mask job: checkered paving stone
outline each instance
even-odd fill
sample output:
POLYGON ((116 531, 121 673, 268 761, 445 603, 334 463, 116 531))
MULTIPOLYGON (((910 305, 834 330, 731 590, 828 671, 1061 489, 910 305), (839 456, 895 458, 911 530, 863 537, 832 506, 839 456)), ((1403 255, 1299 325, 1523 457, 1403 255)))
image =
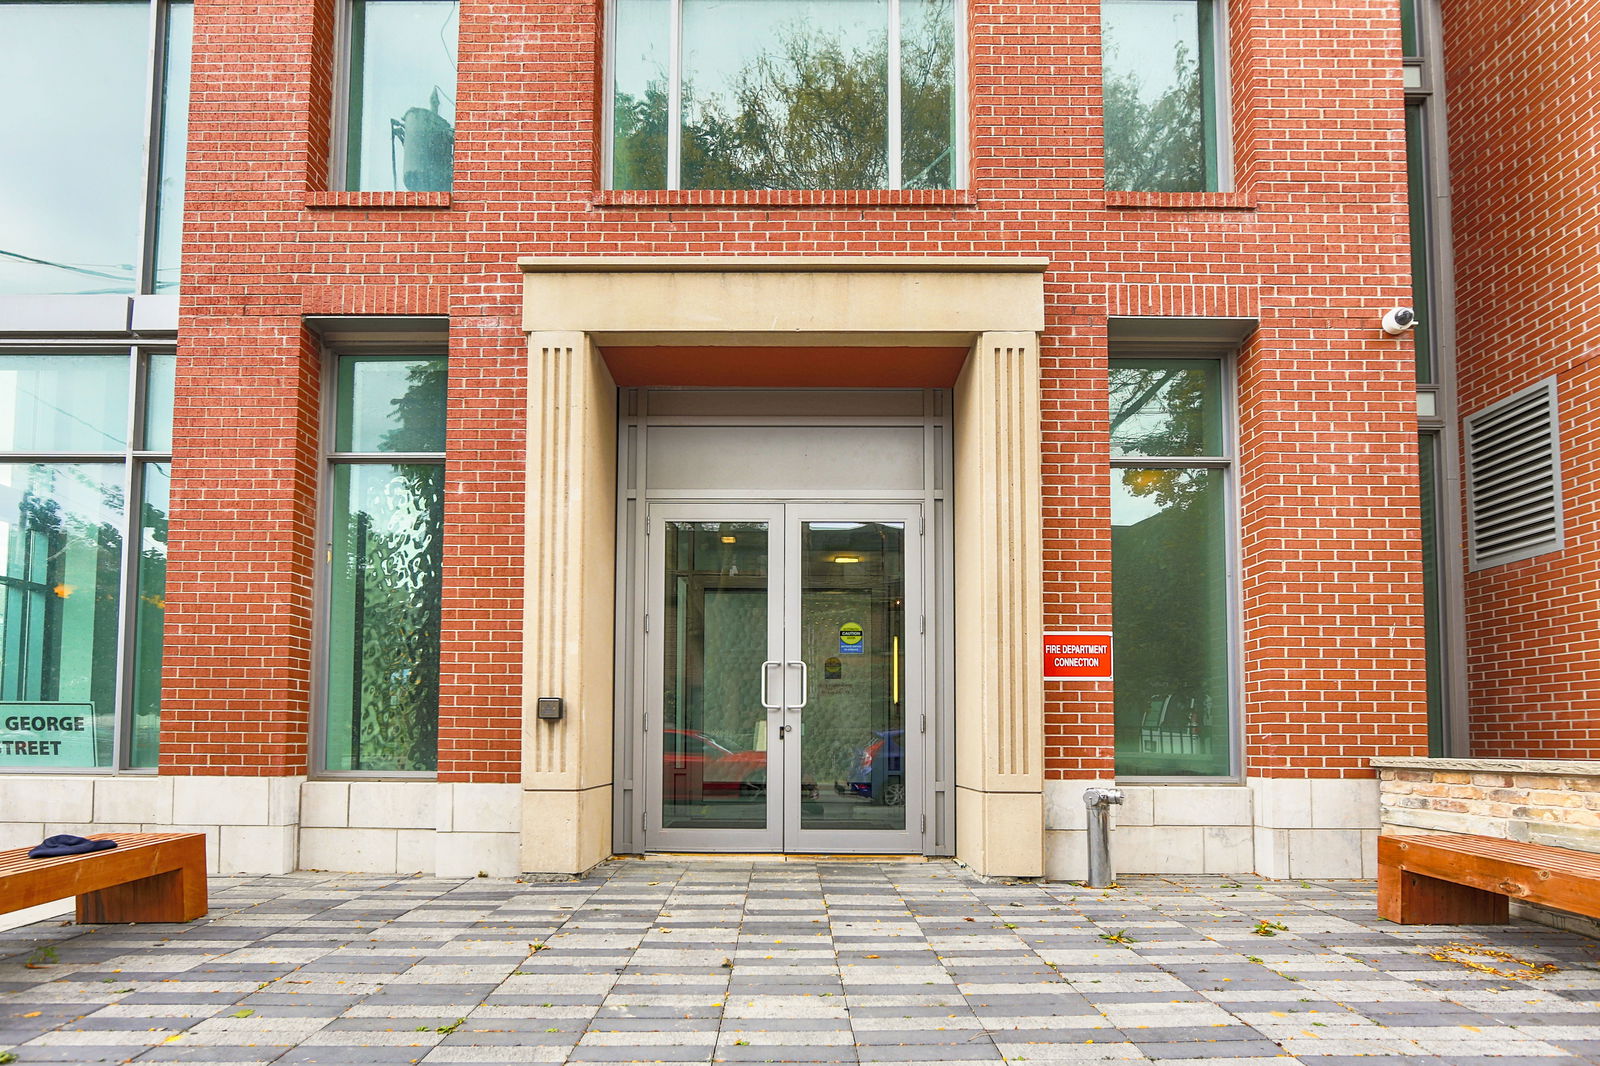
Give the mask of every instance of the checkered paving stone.
MULTIPOLYGON (((613 861, 580 881, 451 880, 320 874, 214 880, 211 917, 193 925, 77 926, 48 922, 0 933, 0 1046, 27 1063, 163 1062, 202 1063, 1032 1063, 1206 1062, 1210 1066, 1343 1066, 1376 1062, 1433 1066, 1600 1063, 1600 942, 1539 926, 1401 928, 1376 919, 1372 882, 1291 882, 1219 877, 1127 877, 1117 889, 981 881, 952 863, 707 862, 613 861), (1439 955, 1448 944, 1483 945, 1558 971, 1534 980, 1473 969, 1439 955)), ((1514 964, 1477 955, 1503 971, 1514 964)))

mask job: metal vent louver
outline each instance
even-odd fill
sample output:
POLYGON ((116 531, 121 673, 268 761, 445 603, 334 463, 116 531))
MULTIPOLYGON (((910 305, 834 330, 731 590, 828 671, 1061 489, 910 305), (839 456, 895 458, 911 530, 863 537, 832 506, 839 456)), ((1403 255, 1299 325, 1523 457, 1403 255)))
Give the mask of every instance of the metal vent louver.
POLYGON ((1563 539, 1556 384, 1553 377, 1506 398, 1466 419, 1467 520, 1471 569, 1477 570, 1562 549, 1563 539))

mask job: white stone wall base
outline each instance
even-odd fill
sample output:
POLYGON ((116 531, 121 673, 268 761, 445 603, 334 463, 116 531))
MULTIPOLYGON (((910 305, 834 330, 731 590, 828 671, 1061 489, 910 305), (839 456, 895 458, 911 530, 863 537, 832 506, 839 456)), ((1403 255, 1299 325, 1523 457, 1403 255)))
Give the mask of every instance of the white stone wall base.
POLYGON ((519 786, 512 784, 446 783, 427 781, 308 781, 304 778, 41 775, 0 775, 0 849, 30 846, 51 834, 109 832, 200 832, 206 835, 209 873, 233 875, 279 874, 299 869, 381 873, 426 873, 445 877, 514 876, 520 872, 519 786))
POLYGON ((29 846, 52 834, 110 832, 200 832, 206 834, 208 869, 212 874, 279 874, 297 869, 299 792, 305 778, 126 775, 105 778, 87 775, 16 775, 0 777, 0 848, 29 846))
MULTIPOLYGON (((1364 779, 1256 779, 1242 785, 1120 784, 1126 801, 1113 809, 1112 866, 1117 874, 1258 874, 1275 878, 1375 878, 1378 809, 1376 781, 1364 779)), ((1047 781, 1044 786, 1046 819, 1046 877, 1053 880, 1081 880, 1087 875, 1087 818, 1081 795, 1086 788, 1111 786, 1108 780, 1085 778, 1047 781)))

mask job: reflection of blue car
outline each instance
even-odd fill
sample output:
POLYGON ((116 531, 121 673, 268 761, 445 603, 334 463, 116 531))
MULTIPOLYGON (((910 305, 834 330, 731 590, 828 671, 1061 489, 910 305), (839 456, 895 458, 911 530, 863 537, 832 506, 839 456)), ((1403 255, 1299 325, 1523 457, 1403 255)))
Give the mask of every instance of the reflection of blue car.
POLYGON ((839 790, 887 806, 904 805, 905 793, 902 743, 903 728, 874 732, 873 738, 862 750, 845 789, 839 790))

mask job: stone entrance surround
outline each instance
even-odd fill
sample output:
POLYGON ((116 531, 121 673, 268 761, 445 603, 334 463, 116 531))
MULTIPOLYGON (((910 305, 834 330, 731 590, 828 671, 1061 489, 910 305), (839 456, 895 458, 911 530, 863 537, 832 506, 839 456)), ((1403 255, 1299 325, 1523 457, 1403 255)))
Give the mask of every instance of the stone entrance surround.
POLYGON ((610 855, 615 607, 615 386, 601 352, 606 344, 669 348, 739 346, 751 348, 960 346, 970 351, 955 388, 955 542, 987 547, 985 551, 955 553, 955 597, 967 605, 956 622, 956 837, 959 857, 981 873, 1036 877, 1043 872, 1043 682, 1035 639, 1042 623, 1038 336, 1044 327, 1043 259, 870 257, 735 258, 525 258, 524 327, 529 334, 527 575, 523 755, 523 869, 570 873, 590 868, 610 855), (540 696, 564 697, 568 716, 559 722, 536 719, 533 701, 540 696))

